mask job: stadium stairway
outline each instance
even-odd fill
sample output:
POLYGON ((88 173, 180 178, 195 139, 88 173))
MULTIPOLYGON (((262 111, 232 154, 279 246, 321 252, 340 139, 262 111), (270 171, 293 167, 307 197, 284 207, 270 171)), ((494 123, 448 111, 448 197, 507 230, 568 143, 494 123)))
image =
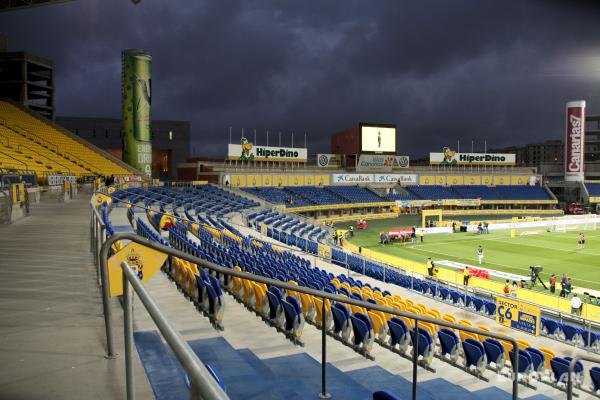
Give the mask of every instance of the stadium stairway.
MULTIPOLYGON (((214 368, 225 386, 228 394, 232 399, 296 399, 317 398, 321 386, 320 363, 320 331, 313 328, 305 330, 305 350, 292 345, 249 312, 245 308, 228 297, 226 330, 222 332, 214 330, 180 295, 163 275, 150 283, 152 292, 168 310, 169 315, 200 359, 214 368)), ((410 399, 412 363, 382 349, 377 354, 377 362, 368 361, 337 342, 328 338, 327 390, 334 398, 355 399, 368 399, 374 391, 385 390, 402 399, 410 399)), ((173 354, 157 332, 153 328, 145 313, 137 310, 134 328, 137 351, 157 400, 177 398, 183 398, 186 391, 184 372, 173 354)), ((455 399, 460 400, 477 400, 483 393, 487 400, 500 400, 509 399, 510 380, 504 378, 492 379, 499 388, 451 368, 443 371, 440 365, 437 374, 419 369, 418 399, 427 400, 455 399)), ((521 398, 534 399, 557 399, 565 397, 563 393, 547 396, 521 387, 521 398)))
MULTIPOLYGON (((81 193, 68 203, 52 201, 31 204, 29 216, 9 225, 0 225, 0 366, 0 399, 57 399, 70 400, 93 399, 125 399, 125 375, 123 357, 111 361, 105 358, 105 342, 101 295, 97 285, 96 272, 89 249, 90 193, 81 193)), ((151 398, 152 392, 139 361, 134 360, 137 398, 151 398)), ((118 302, 113 302, 113 312, 116 333, 123 331, 122 312, 118 302)), ((123 349, 123 334, 115 334, 116 349, 123 349)))

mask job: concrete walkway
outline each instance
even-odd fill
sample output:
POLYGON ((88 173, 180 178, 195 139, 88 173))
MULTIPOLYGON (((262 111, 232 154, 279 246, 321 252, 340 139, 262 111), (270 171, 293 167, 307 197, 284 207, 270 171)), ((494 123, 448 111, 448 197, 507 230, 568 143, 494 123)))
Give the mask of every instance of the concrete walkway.
MULTIPOLYGON (((100 292, 95 279, 95 269, 89 249, 89 205, 90 193, 82 193, 74 200, 64 204, 53 200, 32 205, 30 216, 10 225, 0 225, 0 366, 0 399, 125 399, 124 357, 112 360, 105 359, 105 339, 100 292)), ((135 361, 136 390, 139 398, 152 398, 152 392, 136 356, 135 361)), ((116 301, 112 303, 115 320, 115 338, 117 351, 123 354, 122 313, 116 301)))

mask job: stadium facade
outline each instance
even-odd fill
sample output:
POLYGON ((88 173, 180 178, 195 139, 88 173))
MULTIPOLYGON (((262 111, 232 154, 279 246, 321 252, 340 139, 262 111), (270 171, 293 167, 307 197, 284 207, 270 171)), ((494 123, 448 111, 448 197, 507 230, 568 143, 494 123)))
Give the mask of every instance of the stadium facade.
MULTIPOLYGON (((151 124, 152 158, 152 174, 154 178, 176 180, 177 172, 177 165, 186 161, 190 154, 190 131, 191 125, 189 121, 160 120, 153 120, 151 124)), ((123 143, 122 126, 122 120, 118 118, 103 118, 71 117, 57 116, 56 122, 78 136, 103 149, 122 160, 122 147, 123 143)))

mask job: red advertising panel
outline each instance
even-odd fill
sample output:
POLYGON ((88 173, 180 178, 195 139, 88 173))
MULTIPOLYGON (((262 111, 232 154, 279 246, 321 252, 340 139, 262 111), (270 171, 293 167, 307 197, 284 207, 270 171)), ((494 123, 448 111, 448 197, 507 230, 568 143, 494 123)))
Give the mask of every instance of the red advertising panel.
POLYGON ((570 181, 584 181, 584 165, 585 143, 585 109, 586 105, 585 101, 573 101, 567 103, 565 150, 565 180, 570 181))

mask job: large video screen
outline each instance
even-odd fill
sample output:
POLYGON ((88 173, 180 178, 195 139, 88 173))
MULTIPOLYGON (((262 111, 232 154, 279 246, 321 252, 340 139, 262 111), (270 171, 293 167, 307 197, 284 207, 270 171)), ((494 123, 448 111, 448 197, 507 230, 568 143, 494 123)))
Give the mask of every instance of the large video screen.
POLYGON ((396 154, 396 127, 391 125, 375 125, 361 124, 360 127, 361 149, 361 153, 388 154, 396 154))

